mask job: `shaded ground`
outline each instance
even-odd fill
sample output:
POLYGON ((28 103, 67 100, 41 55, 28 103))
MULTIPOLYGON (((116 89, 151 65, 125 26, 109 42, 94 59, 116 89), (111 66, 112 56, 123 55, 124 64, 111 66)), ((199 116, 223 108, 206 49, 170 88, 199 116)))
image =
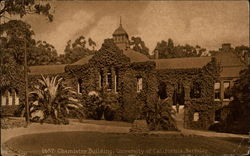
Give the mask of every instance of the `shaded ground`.
MULTIPOLYGON (((137 148, 136 144, 146 152, 144 149, 156 147, 156 149, 162 148, 167 149, 164 154, 169 154, 171 150, 181 147, 178 153, 185 153, 184 148, 188 146, 187 150, 197 146, 198 147, 192 151, 199 150, 195 153, 204 152, 203 150, 197 149, 199 147, 210 153, 218 154, 243 152, 244 154, 247 150, 246 147, 248 135, 239 135, 224 133, 219 133, 207 131, 202 131, 182 129, 181 132, 171 131, 153 131, 149 133, 150 135, 142 136, 144 135, 134 136, 131 134, 127 134, 131 126, 131 123, 109 121, 99 120, 100 121, 92 120, 83 120, 81 123, 77 120, 70 120, 70 125, 58 125, 33 123, 26 128, 18 128, 1 130, 1 140, 3 144, 8 141, 7 146, 12 150, 20 152, 19 150, 30 152, 35 155, 39 154, 44 147, 49 148, 49 146, 54 149, 60 147, 64 148, 69 147, 72 151, 72 147, 83 148, 94 148, 96 144, 102 148, 109 147, 112 151, 116 151, 117 146, 122 149, 124 148, 129 149, 137 148), (242 137, 244 140, 238 151, 238 146, 242 141, 242 137), (61 145, 57 147, 53 147, 54 144, 61 145), (53 141, 61 141, 57 143, 53 141), (28 136, 27 134, 33 134, 28 136)), ((1 148, 4 156, 8 156, 8 153, 5 148, 1 148)), ((13 156, 13 153, 9 155, 13 156)))
POLYGON ((37 156, 46 154, 61 155, 70 155, 68 154, 81 155, 85 154, 94 155, 106 155, 111 154, 115 155, 124 154, 151 154, 153 155, 158 154, 163 155, 170 154, 168 155, 179 154, 237 154, 241 154, 246 153, 248 147, 243 146, 238 149, 238 145, 234 143, 220 139, 197 136, 171 135, 152 135, 112 133, 88 132, 78 132, 63 132, 49 133, 37 134, 25 135, 14 138, 6 142, 6 146, 16 151, 26 151, 26 154, 31 156, 35 155, 37 156))

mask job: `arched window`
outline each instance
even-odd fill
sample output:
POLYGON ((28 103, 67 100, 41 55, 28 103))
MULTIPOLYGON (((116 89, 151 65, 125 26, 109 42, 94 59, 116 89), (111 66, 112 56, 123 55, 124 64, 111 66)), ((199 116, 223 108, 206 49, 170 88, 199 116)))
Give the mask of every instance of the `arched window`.
POLYGON ((11 93, 12 93, 12 92, 8 90, 7 93, 8 101, 8 105, 12 105, 13 103, 13 97, 11 93))
POLYGON ((7 100, 6 95, 7 97, 7 92, 5 91, 1 91, 1 102, 2 106, 3 106, 7 105, 7 100))
POLYGON ((83 93, 82 84, 83 83, 82 79, 78 79, 78 83, 77 88, 78 86, 77 90, 78 88, 78 93, 81 94, 83 93))
POLYGON ((103 70, 100 70, 99 77, 99 87, 100 89, 103 88, 103 70))
POLYGON ((110 90, 112 89, 112 76, 111 69, 108 69, 107 76, 107 89, 110 90))
POLYGON ((15 103, 13 104, 18 105, 19 105, 19 98, 18 91, 16 90, 14 91, 14 95, 15 103))
POLYGON ((195 81, 194 81, 191 86, 190 95, 191 98, 200 98, 201 96, 201 84, 199 82, 195 81))

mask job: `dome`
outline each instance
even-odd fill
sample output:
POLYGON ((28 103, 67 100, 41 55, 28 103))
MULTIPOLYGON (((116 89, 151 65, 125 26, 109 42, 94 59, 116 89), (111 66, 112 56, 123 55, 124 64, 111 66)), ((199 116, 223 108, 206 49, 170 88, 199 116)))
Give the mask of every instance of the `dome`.
POLYGON ((126 31, 124 29, 120 23, 120 26, 114 31, 113 36, 120 35, 126 35, 127 36, 128 35, 126 31))

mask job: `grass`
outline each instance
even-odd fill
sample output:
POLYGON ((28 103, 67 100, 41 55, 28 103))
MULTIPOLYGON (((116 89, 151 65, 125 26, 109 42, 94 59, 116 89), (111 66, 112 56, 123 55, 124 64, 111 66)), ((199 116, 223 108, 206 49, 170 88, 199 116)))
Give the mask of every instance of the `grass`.
MULTIPOLYGON (((124 134, 109 133, 93 132, 57 132, 53 133, 48 133, 25 135, 13 138, 6 142, 5 146, 13 150, 25 152, 26 154, 31 156, 36 155, 36 156, 50 154, 54 156, 61 155, 126 155, 130 154, 139 155, 141 154, 146 155, 164 155, 187 154, 216 154, 214 155, 223 154, 235 154, 234 150, 238 147, 237 143, 221 139, 216 138, 212 138, 197 136, 185 136, 177 134, 175 135, 170 135, 124 134)), ((237 152, 237 154, 244 154, 247 150, 247 146, 242 146, 237 152)))

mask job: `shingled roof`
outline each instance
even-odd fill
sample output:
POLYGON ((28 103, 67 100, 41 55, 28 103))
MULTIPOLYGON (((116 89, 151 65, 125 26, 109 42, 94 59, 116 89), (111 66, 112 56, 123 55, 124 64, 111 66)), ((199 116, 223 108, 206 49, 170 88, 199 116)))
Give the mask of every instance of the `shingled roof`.
POLYGON ((48 74, 56 74, 63 73, 64 71, 64 69, 67 64, 64 64, 60 65, 44 65, 34 66, 30 66, 29 69, 30 70, 29 75, 36 75, 45 74, 43 75, 48 74))
POLYGON ((240 71, 246 68, 247 67, 242 66, 240 67, 222 67, 222 71, 221 71, 220 75, 222 78, 226 78, 230 77, 231 78, 235 78, 239 77, 239 75, 240 71))
POLYGON ((129 48, 125 50, 124 49, 123 54, 130 58, 131 62, 142 62, 149 61, 149 58, 148 57, 144 55, 129 48))
POLYGON ((82 65, 88 63, 88 62, 93 56, 94 55, 91 55, 84 57, 76 62, 71 65, 82 65))
POLYGON ((190 57, 186 58, 180 58, 162 59, 155 59, 151 60, 156 62, 156 69, 184 69, 197 68, 201 68, 207 64, 211 61, 211 57, 190 57))

